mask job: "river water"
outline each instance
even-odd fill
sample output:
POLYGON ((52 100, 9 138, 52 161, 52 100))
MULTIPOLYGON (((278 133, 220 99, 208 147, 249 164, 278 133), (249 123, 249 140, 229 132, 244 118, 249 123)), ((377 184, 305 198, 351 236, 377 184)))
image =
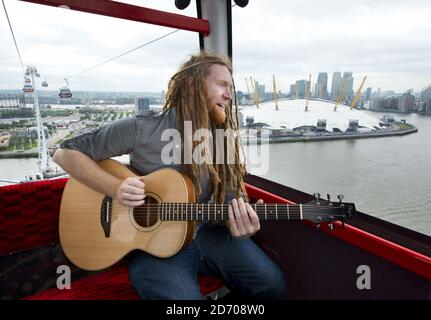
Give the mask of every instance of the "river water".
MULTIPOLYGON (((325 196, 329 192, 335 202, 337 194, 343 194, 345 202, 354 202, 358 210, 431 236, 431 117, 414 114, 406 115, 393 114, 396 120, 404 119, 418 128, 419 132, 407 136, 335 141, 285 143, 269 145, 269 162, 262 176, 282 184, 310 193, 318 192, 325 196)), ((37 158, 29 159, 0 159, 0 178, 21 179, 27 174, 35 171, 37 167, 37 158)), ((371 113, 374 117, 381 117, 383 114, 371 113)))

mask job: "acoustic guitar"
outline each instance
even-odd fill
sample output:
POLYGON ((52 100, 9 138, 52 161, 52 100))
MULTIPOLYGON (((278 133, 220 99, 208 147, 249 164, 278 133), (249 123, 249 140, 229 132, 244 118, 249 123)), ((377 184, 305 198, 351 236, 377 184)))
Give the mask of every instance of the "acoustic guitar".
MULTIPOLYGON (((59 227, 61 245, 67 257, 80 268, 88 270, 97 270, 106 268, 114 264, 134 249, 139 249, 158 257, 169 257, 175 255, 192 240, 197 221, 228 221, 228 203, 196 203, 194 185, 187 176, 169 168, 164 168, 145 176, 145 204, 133 208, 121 205, 116 201, 84 185, 73 178, 69 179, 64 190, 61 203, 59 227)), ((356 212, 353 204, 345 203, 339 202, 325 202, 317 205, 295 204, 251 204, 261 220, 271 219, 310 220, 319 223, 347 219, 356 212)), ((121 179, 137 175, 127 167, 113 160, 99 161, 99 166, 111 174, 121 179)))

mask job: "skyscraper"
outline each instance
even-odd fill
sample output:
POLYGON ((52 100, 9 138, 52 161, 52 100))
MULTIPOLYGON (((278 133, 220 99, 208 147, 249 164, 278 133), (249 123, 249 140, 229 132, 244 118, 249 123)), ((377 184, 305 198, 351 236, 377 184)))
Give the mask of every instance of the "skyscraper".
POLYGON ((372 91, 372 88, 370 87, 369 86, 366 90, 365 96, 365 100, 370 100, 372 91))
POLYGON ((290 85, 290 94, 291 96, 295 96, 296 92, 296 88, 294 84, 290 85))
POLYGON ((430 113, 431 113, 431 85, 429 86, 428 86, 422 90, 420 95, 421 101, 423 101, 425 104, 425 112, 430 113))
POLYGON ((297 80, 296 83, 297 90, 298 94, 298 98, 304 98, 306 94, 307 82, 307 80, 297 80))
POLYGON ((342 83, 341 72, 334 72, 333 74, 331 86, 331 98, 332 100, 336 100, 338 96, 342 86, 342 83))
POLYGON ((259 85, 258 81, 257 80, 255 83, 259 96, 261 99, 265 97, 265 85, 259 85))
POLYGON ((327 99, 328 99, 328 92, 327 88, 328 76, 326 72, 320 72, 318 75, 317 85, 316 98, 327 99))
POLYGON ((346 100, 352 100, 353 98, 353 76, 352 72, 344 72, 343 75, 343 81, 346 80, 347 80, 347 84, 345 89, 345 93, 344 95, 346 100))
POLYGON ((409 112, 413 110, 415 98, 412 94, 412 91, 408 90, 400 97, 399 106, 399 110, 403 112, 409 112))

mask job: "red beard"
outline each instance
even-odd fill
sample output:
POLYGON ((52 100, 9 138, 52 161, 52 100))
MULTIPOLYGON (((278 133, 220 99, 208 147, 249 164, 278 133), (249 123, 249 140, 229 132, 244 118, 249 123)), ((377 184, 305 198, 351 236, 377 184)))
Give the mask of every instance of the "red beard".
POLYGON ((222 124, 224 123, 226 118, 226 114, 225 109, 222 109, 217 106, 213 106, 215 107, 209 112, 209 117, 213 123, 218 124, 222 124))

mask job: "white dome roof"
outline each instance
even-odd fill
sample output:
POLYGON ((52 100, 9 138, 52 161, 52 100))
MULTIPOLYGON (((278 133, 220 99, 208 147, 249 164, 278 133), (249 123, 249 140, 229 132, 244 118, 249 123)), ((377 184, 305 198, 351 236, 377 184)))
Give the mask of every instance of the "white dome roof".
POLYGON ((349 126, 349 120, 358 120, 358 127, 364 127, 362 130, 368 131, 375 130, 374 126, 380 128, 379 120, 367 114, 363 111, 354 109, 352 111, 349 106, 338 104, 336 112, 333 111, 335 102, 331 101, 313 100, 309 100, 308 111, 305 111, 306 99, 295 99, 291 100, 279 100, 279 111, 276 110, 274 101, 266 102, 259 104, 259 110, 255 105, 244 108, 240 111, 243 115, 244 125, 247 117, 252 116, 255 123, 266 123, 272 128, 281 128, 292 129, 304 126, 317 126, 317 121, 321 119, 326 119, 326 131, 333 131, 333 128, 337 128, 342 131, 346 131, 349 126))

